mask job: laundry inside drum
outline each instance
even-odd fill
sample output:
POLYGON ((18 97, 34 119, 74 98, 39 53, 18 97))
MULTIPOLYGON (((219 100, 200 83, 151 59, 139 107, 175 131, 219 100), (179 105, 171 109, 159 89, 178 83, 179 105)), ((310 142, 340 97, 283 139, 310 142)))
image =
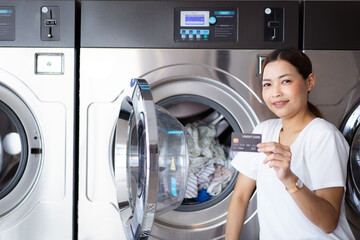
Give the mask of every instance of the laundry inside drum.
POLYGON ((236 179, 236 172, 230 165, 233 155, 230 151, 231 139, 231 133, 235 131, 240 132, 241 130, 233 116, 224 107, 209 99, 199 96, 188 95, 184 96, 175 96, 162 101, 157 104, 165 108, 170 114, 178 119, 185 127, 187 133, 190 162, 186 194, 181 206, 176 209, 178 211, 195 211, 207 208, 220 202, 232 192, 236 179))

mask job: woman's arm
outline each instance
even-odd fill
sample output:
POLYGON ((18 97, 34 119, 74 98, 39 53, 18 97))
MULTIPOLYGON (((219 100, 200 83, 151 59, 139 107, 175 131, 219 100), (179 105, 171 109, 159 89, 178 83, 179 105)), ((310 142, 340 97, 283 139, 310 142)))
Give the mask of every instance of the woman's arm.
MULTIPOLYGON (((314 224, 327 234, 333 232, 336 228, 339 220, 341 204, 344 192, 343 187, 338 187, 326 188, 315 191, 312 191, 305 186, 303 188, 291 194, 296 203, 307 218, 314 224)), ((267 156, 263 164, 269 163, 269 167, 273 168, 275 171, 279 180, 283 182, 285 188, 290 189, 294 187, 298 178, 290 169, 291 153, 289 147, 273 142, 269 143, 262 143, 258 145, 259 152, 264 152, 267 156)))
MULTIPOLYGON (((328 234, 334 231, 337 227, 340 214, 341 204, 344 192, 344 187, 336 187, 326 188, 314 191, 312 191, 305 186, 303 188, 291 194, 296 203, 304 214, 311 222, 317 226, 324 232, 328 234)), ((294 175, 288 178, 290 179, 284 180, 287 184, 286 188, 289 189, 295 186, 295 182, 297 181, 297 177, 293 174, 294 175)))
POLYGON ((239 172, 237 180, 231 199, 228 210, 226 227, 225 234, 225 240, 238 240, 240 235, 245 216, 245 213, 247 209, 250 198, 255 189, 256 181, 240 173, 239 172))

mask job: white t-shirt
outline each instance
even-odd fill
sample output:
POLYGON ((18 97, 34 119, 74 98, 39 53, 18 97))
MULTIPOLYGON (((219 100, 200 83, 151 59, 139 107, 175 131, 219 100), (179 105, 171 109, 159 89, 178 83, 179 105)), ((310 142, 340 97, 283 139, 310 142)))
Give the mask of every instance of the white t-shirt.
MULTIPOLYGON (((257 194, 258 214, 260 229, 260 239, 268 240, 311 239, 338 239, 340 240, 355 239, 350 229, 345 215, 344 198, 342 204, 338 226, 334 232, 330 234, 326 234, 307 219, 285 188, 282 182, 278 179, 274 170, 267 165, 262 164, 266 156, 264 153, 258 153, 238 152, 232 161, 232 165, 243 174, 257 181, 257 194)), ((335 126, 320 118, 317 118, 312 121, 304 128, 290 147, 292 153, 291 168, 292 172, 302 180, 304 184, 311 190, 333 187, 345 187, 346 181, 346 175, 349 147, 345 139, 335 126)), ((264 122, 258 125, 253 132, 262 134, 262 142, 278 142, 280 130, 282 129, 282 123, 281 119, 272 119, 264 122)))

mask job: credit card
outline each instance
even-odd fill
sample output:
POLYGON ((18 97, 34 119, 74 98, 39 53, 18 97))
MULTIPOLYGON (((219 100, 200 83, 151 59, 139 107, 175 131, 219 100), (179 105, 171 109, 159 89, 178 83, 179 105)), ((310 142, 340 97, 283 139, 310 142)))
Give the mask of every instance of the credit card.
POLYGON ((253 152, 257 152, 257 144, 261 143, 262 137, 262 135, 260 134, 249 134, 245 133, 233 132, 232 135, 231 150, 234 151, 253 152))

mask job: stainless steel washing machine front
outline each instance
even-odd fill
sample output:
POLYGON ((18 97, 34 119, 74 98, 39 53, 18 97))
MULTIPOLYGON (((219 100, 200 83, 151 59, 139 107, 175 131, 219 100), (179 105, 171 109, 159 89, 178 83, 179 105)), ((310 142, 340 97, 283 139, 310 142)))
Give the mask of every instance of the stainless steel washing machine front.
POLYGON ((0 219, 0 239, 11 239, 15 240, 26 239, 38 240, 45 239, 71 239, 73 235, 73 175, 74 97, 74 61, 75 57, 74 44, 74 23, 75 1, 51 1, 51 3, 42 1, 22 1, 0 1, 0 110, 0 219), (43 39, 41 33, 45 34, 43 39))
POLYGON ((358 132, 359 122, 360 80, 359 76, 360 64, 360 35, 358 31, 352 31, 360 27, 360 21, 358 17, 358 13, 360 9, 360 1, 304 1, 302 6, 304 23, 304 33, 303 46, 305 53, 311 58, 313 65, 313 70, 317 77, 317 86, 310 95, 310 100, 319 107, 326 119, 330 121, 342 131, 351 148, 348 166, 347 186, 345 197, 346 201, 345 205, 348 220, 356 239, 360 239, 360 220, 359 201, 360 197, 359 186, 360 182, 359 169, 359 151, 358 132), (333 19, 334 14, 337 16, 337 20, 333 19))
MULTIPOLYGON (((106 239, 125 238, 119 213, 124 203, 117 200, 128 194, 128 187, 126 177, 114 179, 113 173, 114 137, 117 122, 124 95, 123 91, 129 87, 130 79, 137 78, 145 79, 148 83, 155 103, 164 108, 190 130, 194 123, 203 126, 213 125, 216 130, 214 141, 218 142, 226 156, 225 162, 229 162, 231 158, 229 151, 231 131, 250 132, 257 123, 273 116, 267 109, 261 98, 261 83, 259 75, 259 67, 262 57, 267 55, 271 50, 281 46, 298 46, 298 1, 268 2, 225 1, 221 2, 157 1, 82 1, 82 17, 80 65, 80 142, 79 177, 79 239, 106 239), (264 27, 267 13, 274 11, 285 12, 281 29, 284 39, 277 39, 279 33, 277 28, 274 38, 265 38, 264 27), (190 14, 187 27, 181 22, 186 20, 185 14, 190 14), (228 26, 224 30, 216 23, 228 26), (123 187, 116 188, 122 180, 123 187), (205 24, 202 28, 196 24, 205 24)), ((203 201, 192 197, 186 198, 179 208, 159 215, 155 213, 154 225, 150 234, 150 239, 223 239, 228 205, 236 178, 236 172, 230 172, 230 179, 224 186, 220 194, 212 195, 203 201)), ((255 192, 249 204, 244 230, 241 239, 258 239, 258 229, 255 192)))

